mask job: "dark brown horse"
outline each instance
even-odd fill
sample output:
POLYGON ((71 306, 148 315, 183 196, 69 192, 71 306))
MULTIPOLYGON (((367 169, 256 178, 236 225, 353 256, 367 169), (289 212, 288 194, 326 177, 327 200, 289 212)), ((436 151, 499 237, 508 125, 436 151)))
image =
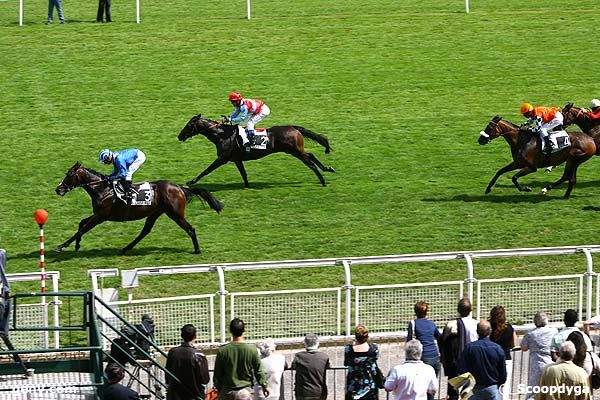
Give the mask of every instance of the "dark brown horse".
POLYGON ((576 182, 576 173, 579 165, 593 156, 596 152, 596 145, 590 137, 580 132, 568 132, 571 146, 551 154, 549 157, 542 153, 541 142, 537 135, 530 132, 497 116, 496 115, 480 133, 478 142, 481 146, 498 137, 504 137, 510 147, 513 161, 497 171, 485 190, 486 194, 490 192, 497 179, 504 173, 515 170, 520 169, 512 178, 513 183, 519 191, 531 191, 530 187, 521 185, 518 181, 519 178, 534 172, 540 167, 545 167, 551 165, 559 165, 566 161, 566 166, 560 179, 542 189, 542 194, 545 194, 554 187, 568 180, 568 188, 564 197, 568 198, 576 182))
POLYGON ((126 203, 116 199, 113 190, 103 174, 84 167, 78 162, 69 169, 65 177, 56 188, 56 193, 62 197, 73 188, 82 187, 92 198, 93 215, 80 221, 78 231, 68 240, 53 250, 59 252, 76 240, 75 250, 79 249, 82 236, 97 225, 107 221, 123 222, 147 218, 141 233, 132 242, 122 249, 122 253, 129 251, 151 231, 158 217, 165 214, 174 221, 191 237, 194 247, 194 252, 199 253, 200 249, 194 229, 185 218, 184 214, 186 205, 194 196, 203 199, 215 212, 220 212, 224 206, 207 190, 197 187, 192 188, 175 184, 165 180, 151 181, 150 185, 154 195, 150 205, 133 206, 127 207, 126 203))
POLYGON ((243 179, 245 187, 249 187, 247 176, 243 163, 245 161, 258 159, 277 152, 282 152, 292 155, 300 160, 313 171, 323 186, 327 183, 318 169, 329 172, 336 172, 333 168, 324 166, 312 153, 304 151, 304 137, 315 141, 325 147, 325 153, 329 153, 331 149, 327 137, 299 126, 276 126, 266 129, 269 140, 266 149, 262 150, 253 148, 248 152, 241 144, 238 133, 238 125, 222 124, 216 121, 202 118, 200 114, 191 118, 177 136, 181 142, 199 134, 204 136, 216 145, 217 151, 217 157, 210 166, 187 184, 193 184, 219 167, 231 161, 234 162, 243 179))
POLYGON ((596 145, 597 149, 596 155, 600 155, 600 121, 592 121, 589 117, 584 109, 576 107, 571 103, 569 103, 563 108, 562 113, 564 118, 563 125, 565 127, 573 124, 577 125, 582 131, 592 137, 596 145))

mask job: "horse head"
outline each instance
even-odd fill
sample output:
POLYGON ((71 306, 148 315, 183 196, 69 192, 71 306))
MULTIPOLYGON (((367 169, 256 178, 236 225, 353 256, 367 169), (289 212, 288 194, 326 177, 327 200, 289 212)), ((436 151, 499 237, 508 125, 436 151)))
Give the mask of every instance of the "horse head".
POLYGON ((184 141, 199 134, 204 136, 216 144, 220 139, 219 133, 223 132, 223 125, 218 122, 209 119, 201 118, 200 113, 190 119, 183 129, 181 131, 178 136, 179 141, 184 141))
POLYGON ((570 102, 565 105, 562 110, 563 118, 563 126, 566 127, 578 122, 582 122, 581 119, 586 115, 583 108, 574 107, 574 103, 570 102))
POLYGON ((492 119, 488 124, 484 130, 480 131, 478 142, 481 145, 486 145, 492 140, 496 138, 501 135, 501 129, 499 129, 498 124, 502 119, 500 116, 496 115, 492 119))
POLYGON ((88 184, 98 182, 102 182, 104 175, 84 168, 78 160, 68 171, 66 175, 56 188, 55 191, 58 195, 63 196, 73 189, 88 184))

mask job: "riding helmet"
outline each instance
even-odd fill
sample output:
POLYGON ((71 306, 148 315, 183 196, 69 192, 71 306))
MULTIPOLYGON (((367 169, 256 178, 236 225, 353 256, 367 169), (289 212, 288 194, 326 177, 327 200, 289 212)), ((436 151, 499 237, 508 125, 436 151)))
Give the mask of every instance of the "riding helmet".
POLYGON ((228 100, 231 101, 238 101, 242 100, 243 97, 242 96, 239 92, 233 92, 229 94, 228 100))
POLYGON ((533 110, 533 106, 529 103, 524 103, 521 105, 520 112, 521 114, 525 114, 533 110))

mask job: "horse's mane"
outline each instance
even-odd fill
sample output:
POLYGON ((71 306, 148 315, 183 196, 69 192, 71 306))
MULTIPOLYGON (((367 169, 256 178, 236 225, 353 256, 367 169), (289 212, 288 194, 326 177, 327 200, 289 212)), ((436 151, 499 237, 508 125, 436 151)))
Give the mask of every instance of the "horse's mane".
POLYGON ((88 172, 93 174, 96 175, 101 176, 99 177, 104 178, 107 176, 102 173, 90 168, 81 166, 83 167, 82 168, 88 172))

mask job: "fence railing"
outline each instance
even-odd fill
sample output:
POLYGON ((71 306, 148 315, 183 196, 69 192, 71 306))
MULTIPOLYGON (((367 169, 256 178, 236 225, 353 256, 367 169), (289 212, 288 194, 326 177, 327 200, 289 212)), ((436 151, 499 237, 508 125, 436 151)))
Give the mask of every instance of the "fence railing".
MULTIPOLYGON (((440 325, 455 317, 456 303, 463 296, 471 298, 475 307, 474 316, 479 319, 486 316, 492 306, 499 304, 505 305, 510 321, 515 325, 529 324, 535 312, 545 310, 553 321, 561 321, 564 310, 571 308, 578 310, 583 320, 583 310, 588 318, 592 316, 594 297, 594 277, 592 253, 600 252, 600 245, 581 246, 490 250, 467 252, 454 252, 301 260, 150 267, 119 271, 114 269, 90 271, 93 289, 103 290, 102 277, 121 275, 122 285, 128 292, 128 300, 108 303, 119 308, 135 319, 148 312, 154 317, 175 314, 186 315, 180 319, 173 319, 168 326, 157 326, 157 333, 161 330, 171 332, 167 337, 177 339, 172 342, 158 338, 159 343, 166 346, 178 344, 178 338, 173 335, 184 323, 196 323, 207 332, 198 340, 204 343, 228 341, 226 329, 232 316, 237 316, 253 327, 267 326, 268 330, 256 332, 256 338, 268 336, 284 339, 297 337, 311 329, 325 335, 351 336, 351 327, 358 322, 368 325, 373 334, 397 333, 405 331, 408 321, 413 317, 412 308, 417 299, 429 302, 430 316, 440 325), (321 267, 336 269, 344 274, 344 285, 339 288, 302 288, 264 292, 229 292, 226 283, 227 273, 237 271, 273 270, 288 268, 306 268, 321 267), (452 281, 366 286, 353 286, 351 266, 364 265, 385 265, 421 262, 446 262, 464 260, 466 273, 452 281), (500 279, 477 279, 474 271, 476 259, 535 256, 553 257, 576 254, 583 255, 579 274, 541 277, 508 277, 500 279), (190 296, 133 300, 133 289, 140 286, 140 280, 154 276, 213 273, 218 281, 219 289, 216 293, 198 294, 208 302, 218 300, 219 308, 208 303, 192 315, 184 313, 190 296), (309 324, 318 320, 321 327, 326 326, 322 332, 309 324), (220 334, 216 336, 211 333, 218 328, 220 334)), ((596 305, 600 303, 600 292, 596 289, 596 305)))

